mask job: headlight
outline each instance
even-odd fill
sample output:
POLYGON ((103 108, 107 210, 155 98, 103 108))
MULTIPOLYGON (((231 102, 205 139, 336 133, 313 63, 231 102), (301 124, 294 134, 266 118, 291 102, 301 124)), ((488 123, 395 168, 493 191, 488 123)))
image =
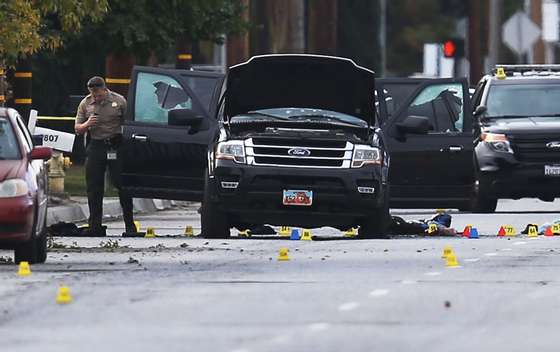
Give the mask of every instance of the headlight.
POLYGON ((224 142, 221 142, 217 144, 215 158, 225 160, 233 160, 238 163, 245 163, 245 153, 243 141, 228 141, 224 142))
POLYGON ((27 184, 24 180, 18 179, 10 179, 0 183, 0 198, 7 198, 23 196, 28 193, 28 188, 27 184))
POLYGON ((481 137, 480 137, 482 141, 488 143, 489 146, 496 151, 499 152, 513 153, 510 143, 505 134, 487 133, 481 133, 481 137))
POLYGON ((359 168, 365 165, 370 164, 381 164, 382 160, 381 152, 380 152, 379 148, 366 146, 356 146, 353 155, 352 164, 352 168, 359 168))

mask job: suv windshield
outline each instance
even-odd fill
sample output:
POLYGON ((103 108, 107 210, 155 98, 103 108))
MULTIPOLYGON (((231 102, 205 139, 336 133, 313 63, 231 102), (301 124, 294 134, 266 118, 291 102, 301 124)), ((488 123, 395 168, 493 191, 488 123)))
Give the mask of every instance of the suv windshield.
POLYGON ((556 116, 560 114, 560 84, 520 84, 512 85, 508 84, 506 85, 494 85, 490 87, 486 104, 487 110, 486 117, 512 117, 535 116, 556 116))
POLYGON ((18 143, 11 125, 7 119, 0 117, 0 160, 14 160, 21 159, 21 157, 18 143))
POLYGON ((252 114, 260 114, 266 116, 284 120, 317 119, 331 119, 359 126, 367 126, 367 123, 360 118, 345 114, 328 110, 305 108, 276 108, 272 109, 266 109, 251 111, 252 114))

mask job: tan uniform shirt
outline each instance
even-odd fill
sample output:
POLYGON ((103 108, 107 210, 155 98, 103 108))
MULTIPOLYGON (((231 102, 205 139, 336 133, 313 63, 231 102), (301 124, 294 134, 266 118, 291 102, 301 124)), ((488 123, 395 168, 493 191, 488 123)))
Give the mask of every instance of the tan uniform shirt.
POLYGON ((122 125, 127 106, 126 101, 124 97, 112 91, 108 91, 106 99, 101 102, 96 103, 91 95, 86 96, 80 103, 78 107, 76 119, 77 123, 83 123, 95 113, 98 115, 96 125, 91 127, 88 132, 91 138, 95 140, 101 140, 109 138, 117 134, 122 133, 122 125))

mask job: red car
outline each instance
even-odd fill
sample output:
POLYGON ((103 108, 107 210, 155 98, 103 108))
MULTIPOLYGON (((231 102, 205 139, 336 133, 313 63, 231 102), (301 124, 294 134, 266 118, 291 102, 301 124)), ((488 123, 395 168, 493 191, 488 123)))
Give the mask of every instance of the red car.
POLYGON ((44 160, 50 158, 53 151, 47 147, 34 147, 32 138, 26 126, 15 109, 0 108, 0 249, 15 249, 15 262, 27 261, 31 263, 40 263, 45 262, 47 254, 46 222, 47 204, 47 174, 44 160))

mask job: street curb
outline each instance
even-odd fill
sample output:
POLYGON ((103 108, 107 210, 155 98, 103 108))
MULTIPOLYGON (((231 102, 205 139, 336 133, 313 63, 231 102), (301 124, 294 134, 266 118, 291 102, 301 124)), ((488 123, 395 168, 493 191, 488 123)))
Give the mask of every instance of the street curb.
MULTIPOLYGON (((88 205, 77 203, 76 204, 60 206, 49 207, 47 211, 47 226, 60 222, 68 222, 70 223, 86 221, 89 215, 88 205)), ((157 199, 153 199, 135 198, 133 201, 134 213, 151 213, 172 208, 176 205, 174 201, 157 199)), ((122 211, 118 200, 110 199, 112 200, 105 200, 103 204, 103 218, 114 218, 122 216, 122 211)))

